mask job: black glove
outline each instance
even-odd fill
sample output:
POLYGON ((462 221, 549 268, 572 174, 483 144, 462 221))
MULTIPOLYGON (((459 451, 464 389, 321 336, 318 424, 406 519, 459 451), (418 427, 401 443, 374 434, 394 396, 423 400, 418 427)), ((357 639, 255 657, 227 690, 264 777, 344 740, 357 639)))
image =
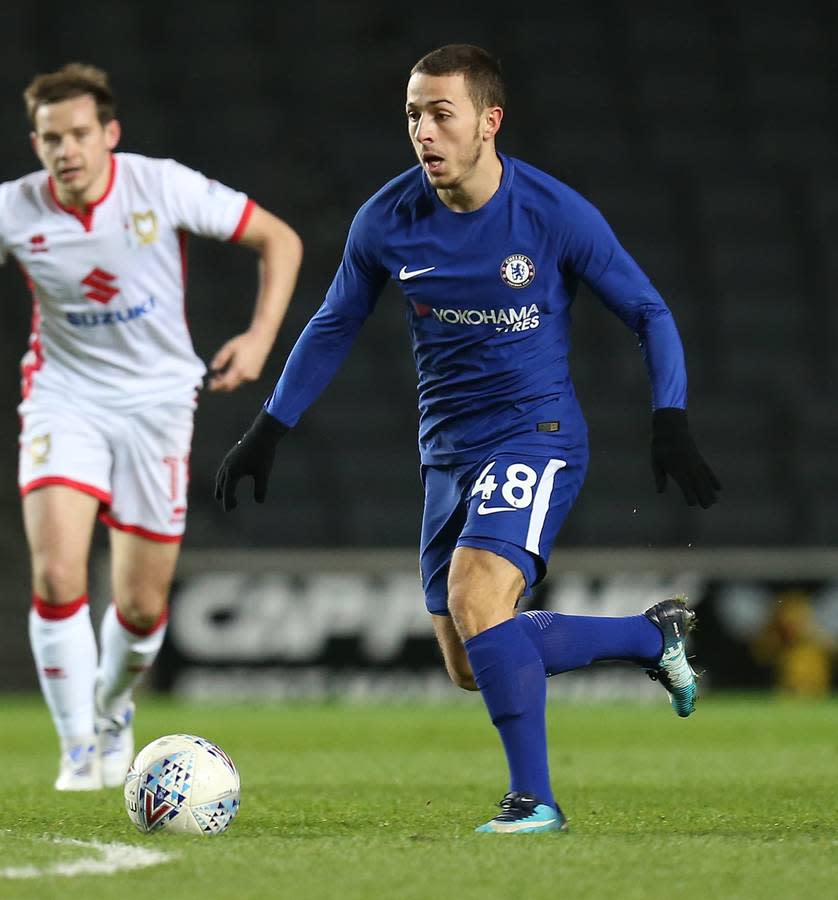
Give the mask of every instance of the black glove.
POLYGON ((690 434, 685 410, 678 408, 661 408, 653 411, 651 452, 652 466, 658 493, 662 493, 666 485, 667 475, 671 476, 681 489, 688 505, 695 506, 697 501, 705 510, 717 501, 716 492, 722 488, 719 480, 701 456, 690 434))
POLYGON ((236 492, 238 482, 245 476, 254 476, 254 499, 259 503, 263 503, 266 496, 268 481, 275 455, 276 445, 289 429, 262 408, 248 430, 232 449, 225 456, 216 474, 215 491, 215 499, 221 503, 224 511, 229 511, 237 507, 236 492))

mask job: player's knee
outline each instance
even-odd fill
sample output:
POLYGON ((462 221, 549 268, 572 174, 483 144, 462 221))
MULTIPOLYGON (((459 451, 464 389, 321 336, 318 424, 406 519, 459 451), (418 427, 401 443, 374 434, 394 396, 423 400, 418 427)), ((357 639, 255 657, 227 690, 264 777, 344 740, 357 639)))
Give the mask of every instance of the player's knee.
POLYGON ((166 610, 166 598, 154 591, 133 590, 122 594, 117 600, 117 605, 122 618, 138 631, 150 631, 160 622, 166 610))
POLYGON ((476 606, 476 593, 474 589, 474 580, 472 576, 472 567, 462 567, 450 573, 448 584, 448 609, 456 624, 470 617, 476 606))
POLYGON ((518 600, 524 588, 524 576, 517 566, 503 557, 490 551, 466 547, 458 547, 452 559, 448 582, 448 607, 461 639, 465 640, 503 621, 513 615, 518 600))
MULTIPOLYGON (((470 572, 461 570, 459 574, 455 575, 449 579, 448 588, 448 608, 459 635, 464 640, 483 630, 486 626, 484 619, 489 610, 485 593, 481 589, 481 584, 472 577, 470 572)), ((491 598, 493 602, 497 598, 491 598)))
POLYGON ((35 556, 32 561, 33 589, 47 603, 60 605, 72 602, 86 591, 86 566, 78 562, 68 560, 59 556, 35 556))
POLYGON ((450 615, 455 623, 461 621, 471 608, 468 592, 459 588, 454 584, 449 581, 448 596, 448 607, 450 615))

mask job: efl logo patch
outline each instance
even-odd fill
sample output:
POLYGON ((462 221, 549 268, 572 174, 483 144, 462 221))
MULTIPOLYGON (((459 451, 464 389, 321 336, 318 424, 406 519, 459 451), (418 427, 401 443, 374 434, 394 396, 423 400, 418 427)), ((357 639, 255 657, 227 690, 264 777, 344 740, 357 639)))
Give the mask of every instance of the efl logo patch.
POLYGON ((80 282, 91 289, 83 293, 86 298, 102 304, 107 304, 119 293, 119 289, 111 284, 116 280, 116 276, 96 267, 80 282))
POLYGON ((156 215, 152 209, 144 213, 132 213, 133 228, 140 244, 145 245, 153 243, 157 239, 158 233, 158 224, 156 215))
POLYGON ((30 452, 33 465, 41 465, 47 462, 49 457, 51 446, 51 438, 50 434, 35 436, 30 443, 30 452))
POLYGON ((512 254, 504 259, 500 268, 500 275, 505 284, 515 289, 527 287, 533 280, 535 276, 535 267, 531 259, 522 254, 512 254))

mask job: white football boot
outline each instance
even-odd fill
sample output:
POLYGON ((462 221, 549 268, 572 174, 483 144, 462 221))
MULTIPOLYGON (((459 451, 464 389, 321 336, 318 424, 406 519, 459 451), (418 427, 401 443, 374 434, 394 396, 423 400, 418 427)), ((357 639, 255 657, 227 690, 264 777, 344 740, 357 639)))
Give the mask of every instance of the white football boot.
POLYGON ((91 736, 87 739, 71 743, 63 743, 59 773, 54 785, 56 790, 63 791, 89 791, 101 789, 103 785, 100 761, 96 736, 91 736))
POLYGON ((96 730, 98 738, 98 748, 104 787, 122 787, 128 770, 134 758, 134 738, 132 725, 134 716, 135 704, 130 701, 116 712, 104 710, 99 701, 99 684, 97 684, 96 697, 96 730))
POLYGON ((127 773, 134 756, 134 740, 132 724, 134 713, 134 704, 130 702, 120 714, 109 716, 97 716, 96 726, 99 742, 99 754, 103 784, 107 787, 122 787, 127 773))

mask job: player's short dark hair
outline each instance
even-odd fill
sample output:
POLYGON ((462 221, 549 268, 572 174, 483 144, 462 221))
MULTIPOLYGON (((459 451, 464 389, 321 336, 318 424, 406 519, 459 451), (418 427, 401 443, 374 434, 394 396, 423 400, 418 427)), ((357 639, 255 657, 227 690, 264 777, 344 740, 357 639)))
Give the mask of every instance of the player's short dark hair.
POLYGON ((450 44, 432 51, 421 58, 413 67, 410 74, 424 74, 434 76, 462 74, 474 106, 479 111, 493 106, 506 107, 506 93, 500 64, 498 60, 481 47, 469 44, 450 44))
POLYGON ((29 119, 34 127, 37 110, 42 105, 58 102, 87 94, 92 95, 96 104, 98 118, 102 126, 116 117, 116 101, 110 86, 108 74, 103 70, 88 64, 73 62, 66 65, 54 72, 40 74, 35 77, 25 90, 23 94, 29 119))

